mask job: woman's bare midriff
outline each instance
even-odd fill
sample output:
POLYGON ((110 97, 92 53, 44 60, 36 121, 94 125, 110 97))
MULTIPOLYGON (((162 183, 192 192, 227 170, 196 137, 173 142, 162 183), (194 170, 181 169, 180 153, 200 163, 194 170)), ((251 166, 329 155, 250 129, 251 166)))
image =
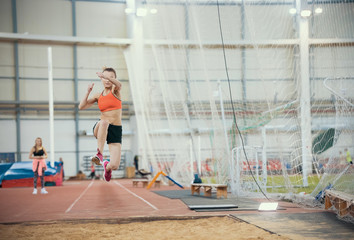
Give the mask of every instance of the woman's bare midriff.
POLYGON ((121 117, 122 115, 122 109, 116 109, 118 110, 113 110, 105 112, 101 112, 101 120, 107 120, 110 124, 119 126, 122 125, 121 117))

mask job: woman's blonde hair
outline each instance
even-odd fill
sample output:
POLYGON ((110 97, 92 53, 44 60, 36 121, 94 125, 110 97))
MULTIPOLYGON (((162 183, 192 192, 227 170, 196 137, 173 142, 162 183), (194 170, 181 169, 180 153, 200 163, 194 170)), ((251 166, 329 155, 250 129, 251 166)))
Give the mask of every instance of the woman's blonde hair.
POLYGON ((40 147, 42 147, 42 138, 38 137, 35 139, 35 143, 34 148, 36 152, 37 150, 37 142, 36 144, 37 139, 40 139, 41 140, 41 144, 40 147))

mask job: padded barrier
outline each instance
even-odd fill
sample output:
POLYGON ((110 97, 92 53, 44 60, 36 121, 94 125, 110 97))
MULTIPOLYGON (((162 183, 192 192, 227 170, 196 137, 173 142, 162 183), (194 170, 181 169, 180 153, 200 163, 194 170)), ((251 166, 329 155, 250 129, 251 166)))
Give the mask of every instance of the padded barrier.
MULTIPOLYGON (((3 175, 2 186, 3 188, 16 187, 33 187, 33 180, 34 174, 32 170, 32 161, 25 162, 19 162, 13 163, 3 175)), ((46 161, 47 169, 45 172, 44 179, 47 185, 57 185, 57 186, 62 184, 62 162, 55 162, 53 167, 50 166, 50 161, 46 161)), ((40 180, 37 181, 37 186, 40 186, 40 180)), ((0 164, 0 170, 2 167, 3 164, 0 164)))

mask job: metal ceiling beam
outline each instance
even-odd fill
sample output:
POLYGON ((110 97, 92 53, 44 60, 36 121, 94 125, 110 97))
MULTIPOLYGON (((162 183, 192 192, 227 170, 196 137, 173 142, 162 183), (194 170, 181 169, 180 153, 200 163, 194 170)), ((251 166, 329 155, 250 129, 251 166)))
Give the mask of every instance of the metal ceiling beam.
POLYGON ((59 43, 80 44, 101 44, 106 45, 104 44, 113 45, 122 45, 122 46, 126 45, 130 45, 132 41, 130 39, 120 38, 100 38, 88 37, 66 36, 46 35, 30 34, 18 33, 14 33, 0 32, 0 39, 5 40, 20 40, 27 41, 50 42, 59 43))
MULTIPOLYGON (((75 44, 108 45, 127 46, 132 43, 132 39, 126 38, 98 38, 88 37, 66 36, 44 35, 0 32, 0 40, 6 40, 30 42, 58 42, 71 44, 75 44)), ((299 39, 278 39, 274 40, 258 40, 254 41, 248 40, 224 41, 225 47, 242 47, 265 46, 277 46, 281 47, 284 46, 299 45, 300 41, 299 39)), ((197 47, 201 46, 212 47, 221 47, 221 41, 205 41, 201 42, 196 40, 169 40, 159 39, 155 40, 151 39, 147 39, 143 41, 145 45, 156 45, 169 46, 173 45, 180 46, 186 46, 197 47)), ((329 38, 323 39, 309 38, 309 44, 313 45, 328 44, 354 44, 354 38, 329 38)))
MULTIPOLYGON (((291 5, 295 2, 292 0, 288 0, 282 1, 277 0, 267 1, 262 0, 256 1, 258 0, 254 0, 252 1, 248 1, 247 0, 246 5, 266 6, 273 5, 291 5)), ((354 0, 345 0, 347 1, 339 0, 317 0, 315 1, 307 1, 308 4, 331 4, 346 3, 350 3, 354 2, 354 0)), ((164 0, 166 1, 149 1, 149 3, 144 2, 144 4, 155 5, 186 5, 185 1, 170 1, 164 0)), ((196 1, 190 0, 187 4, 191 6, 213 6, 217 5, 217 1, 199 1, 201 0, 196 1)), ((239 6, 242 4, 242 0, 238 0, 240 1, 219 1, 218 5, 223 6, 239 6)))

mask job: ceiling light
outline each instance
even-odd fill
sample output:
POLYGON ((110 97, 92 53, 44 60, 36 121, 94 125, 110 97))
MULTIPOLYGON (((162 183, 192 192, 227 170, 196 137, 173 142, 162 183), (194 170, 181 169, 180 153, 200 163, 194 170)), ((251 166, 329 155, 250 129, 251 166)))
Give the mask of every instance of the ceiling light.
POLYGON ((320 8, 316 8, 315 11, 316 14, 321 14, 323 11, 323 9, 319 7, 320 8))
POLYGON ((295 15, 297 12, 296 8, 291 8, 290 7, 289 12, 291 15, 295 15))
POLYGON ((311 16, 311 10, 302 10, 301 13, 302 18, 303 17, 307 17, 311 16))
POLYGON ((157 13, 157 9, 150 9, 150 13, 152 14, 156 14, 157 13))

